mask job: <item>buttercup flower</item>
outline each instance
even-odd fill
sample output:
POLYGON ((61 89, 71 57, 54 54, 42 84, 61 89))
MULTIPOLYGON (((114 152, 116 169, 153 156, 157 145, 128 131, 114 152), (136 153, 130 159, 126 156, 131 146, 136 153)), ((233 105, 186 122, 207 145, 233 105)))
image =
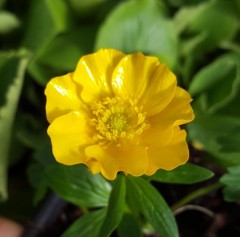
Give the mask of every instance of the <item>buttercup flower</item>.
POLYGON ((194 115, 190 105, 191 99, 189 93, 177 86, 176 77, 165 64, 161 64, 156 57, 145 56, 141 53, 127 54, 111 49, 102 49, 95 53, 84 56, 79 61, 75 71, 66 75, 51 79, 46 88, 45 92, 47 99, 46 110, 47 118, 50 123, 48 130, 52 145, 53 153, 57 161, 66 165, 71 165, 83 163, 95 174, 100 172, 108 179, 114 179, 119 171, 135 176, 152 175, 159 169, 171 170, 185 163, 189 156, 188 147, 185 140, 186 132, 178 126, 193 121, 194 115))

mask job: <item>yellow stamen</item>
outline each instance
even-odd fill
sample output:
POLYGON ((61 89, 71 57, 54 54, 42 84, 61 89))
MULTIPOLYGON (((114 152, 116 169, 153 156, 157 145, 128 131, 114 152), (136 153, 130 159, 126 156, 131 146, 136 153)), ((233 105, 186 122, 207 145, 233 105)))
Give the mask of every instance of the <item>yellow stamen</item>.
POLYGON ((130 99, 128 100, 117 97, 109 98, 111 97, 107 97, 100 101, 99 101, 91 106, 92 113, 93 117, 91 120, 91 125, 95 127, 96 131, 96 135, 93 137, 101 144, 105 144, 115 140, 117 147, 121 147, 120 139, 132 139, 135 137, 140 135, 143 131, 149 127, 149 124, 146 123, 146 113, 142 112, 142 106, 138 106, 136 100, 130 99))

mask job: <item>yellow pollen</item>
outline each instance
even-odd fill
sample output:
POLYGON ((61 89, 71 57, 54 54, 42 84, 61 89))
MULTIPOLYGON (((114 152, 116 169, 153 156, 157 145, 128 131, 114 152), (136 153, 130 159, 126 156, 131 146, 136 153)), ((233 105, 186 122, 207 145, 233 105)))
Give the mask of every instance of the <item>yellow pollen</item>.
POLYGON ((137 106, 137 101, 132 99, 128 100, 117 97, 109 98, 111 97, 107 97, 102 100, 92 104, 91 108, 92 114, 91 124, 95 127, 96 133, 94 137, 101 145, 105 145, 111 141, 115 141, 117 147, 120 147, 121 145, 120 139, 132 139, 135 137, 140 135, 143 131, 149 127, 149 125, 146 121, 146 114, 142 110, 142 106, 137 106))
POLYGON ((127 120, 125 116, 124 115, 119 113, 120 114, 116 113, 118 114, 113 115, 110 121, 110 128, 113 130, 118 130, 116 131, 121 132, 125 130, 127 124, 127 120))

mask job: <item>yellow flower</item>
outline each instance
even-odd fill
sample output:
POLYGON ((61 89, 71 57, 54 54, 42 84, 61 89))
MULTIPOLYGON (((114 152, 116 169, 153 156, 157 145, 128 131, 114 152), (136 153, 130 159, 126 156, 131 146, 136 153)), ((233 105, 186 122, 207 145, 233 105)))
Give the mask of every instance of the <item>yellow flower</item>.
POLYGON ((186 136, 185 130, 180 129, 179 125, 192 121, 194 116, 190 103, 191 99, 189 93, 177 86, 176 77, 165 64, 161 64, 156 57, 145 56, 141 53, 127 54, 111 49, 102 49, 95 53, 84 56, 79 61, 75 71, 66 75, 54 78, 48 83, 45 92, 47 98, 46 111, 49 124, 48 133, 51 139, 54 156, 58 162, 68 165, 83 163, 95 174, 100 172, 108 179, 114 179, 119 171, 135 176, 152 175, 159 169, 171 170, 185 163, 189 156, 188 147, 185 140, 186 136))

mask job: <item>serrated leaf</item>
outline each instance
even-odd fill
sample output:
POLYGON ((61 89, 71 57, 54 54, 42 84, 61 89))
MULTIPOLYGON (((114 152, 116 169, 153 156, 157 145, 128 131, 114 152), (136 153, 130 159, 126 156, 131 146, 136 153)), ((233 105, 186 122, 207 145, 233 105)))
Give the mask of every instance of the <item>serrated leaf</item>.
POLYGON ((177 36, 173 26, 173 22, 165 16, 165 8, 158 0, 139 0, 141 1, 132 0, 121 4, 110 14, 105 22, 101 27, 96 42, 96 49, 103 48, 113 48, 129 53, 140 51, 147 54, 158 56, 161 62, 165 62, 172 68, 176 66, 177 62, 177 36))
POLYGON ((209 170, 205 168, 190 163, 186 163, 185 165, 180 166, 175 169, 171 171, 159 170, 153 175, 148 179, 152 180, 166 183, 185 184, 191 184, 203 181, 208 179, 212 177, 213 173, 209 170))
POLYGON ((224 184, 225 186, 223 190, 224 198, 225 200, 230 202, 238 200, 240 200, 240 185, 239 187, 240 179, 240 166, 236 166, 238 167, 234 167, 228 168, 228 173, 227 173, 221 177, 220 182, 224 184))
POLYGON ((132 195, 136 201, 140 210, 143 214, 147 220, 154 228, 154 229, 164 237, 179 237, 176 222, 171 211, 169 207, 159 192, 147 181, 141 178, 128 177, 127 181, 127 195, 132 195))
POLYGON ((7 199, 7 192, 6 188, 7 180, 7 170, 9 150, 10 146, 11 140, 12 129, 17 108, 18 103, 22 88, 24 78, 25 70, 27 66, 29 58, 26 52, 21 52, 13 53, 9 55, 6 54, 6 58, 11 57, 16 59, 12 61, 13 65, 14 71, 4 70, 5 73, 1 73, 2 82, 10 83, 7 88, 5 95, 6 101, 4 105, 0 109, 0 155, 1 153, 0 160, 0 201, 3 201, 7 199))
POLYGON ((125 204, 126 187, 125 182, 125 177, 121 176, 118 176, 118 177, 114 184, 112 191, 110 195, 107 211, 107 213, 102 225, 99 233, 99 237, 108 237, 119 224, 122 218, 124 212, 125 204))
POLYGON ((101 209, 99 210, 90 212, 84 215, 74 222, 61 236, 62 237, 98 237, 99 231, 100 228, 103 222, 104 218, 106 214, 106 210, 105 209, 101 209))
POLYGON ((111 191, 111 187, 109 183, 100 175, 93 175, 85 166, 81 165, 68 166, 60 165, 52 165, 47 167, 45 171, 46 176, 46 180, 48 184, 59 196, 68 201, 76 205, 84 207, 97 207, 106 206, 108 203, 108 199, 111 191))

